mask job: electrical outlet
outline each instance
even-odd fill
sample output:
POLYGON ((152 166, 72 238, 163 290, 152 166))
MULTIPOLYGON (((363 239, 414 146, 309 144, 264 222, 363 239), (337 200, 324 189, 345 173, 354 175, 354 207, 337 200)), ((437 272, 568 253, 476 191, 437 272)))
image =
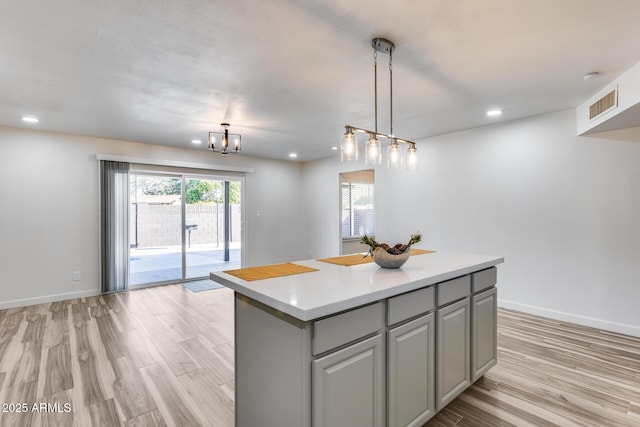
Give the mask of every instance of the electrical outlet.
POLYGON ((81 280, 80 271, 73 271, 72 276, 73 274, 73 281, 79 281, 81 280))

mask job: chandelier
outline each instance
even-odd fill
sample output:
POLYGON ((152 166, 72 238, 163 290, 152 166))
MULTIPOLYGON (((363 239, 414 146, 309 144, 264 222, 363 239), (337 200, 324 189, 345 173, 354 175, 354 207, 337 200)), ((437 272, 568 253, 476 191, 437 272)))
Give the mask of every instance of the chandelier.
POLYGON ((383 38, 374 38, 371 43, 374 53, 374 92, 375 114, 375 130, 369 130, 349 125, 345 125, 345 132, 341 139, 341 161, 357 161, 359 154, 357 133, 363 133, 368 135, 368 139, 365 144, 365 165, 379 165, 382 161, 382 151, 379 138, 390 140, 387 150, 387 166, 393 168, 398 168, 404 163, 409 170, 416 170, 419 166, 419 159, 415 142, 405 139, 396 137, 393 133, 393 91, 392 68, 392 54, 395 47, 391 41, 383 38), (389 58, 389 72, 390 126, 389 134, 378 132, 378 107, 377 78, 377 52, 387 53, 389 58), (400 143, 407 144, 406 161, 400 147, 400 143))
POLYGON ((209 147, 213 152, 219 151, 222 155, 226 155, 232 152, 237 152, 241 151, 241 134, 230 134, 228 130, 230 126, 229 123, 220 123, 224 130, 223 132, 209 132, 209 147))

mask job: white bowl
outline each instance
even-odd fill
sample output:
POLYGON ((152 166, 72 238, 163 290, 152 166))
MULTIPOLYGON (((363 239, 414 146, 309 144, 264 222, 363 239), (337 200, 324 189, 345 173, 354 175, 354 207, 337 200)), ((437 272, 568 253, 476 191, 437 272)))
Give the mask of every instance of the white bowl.
POLYGON ((385 250, 379 247, 373 251, 373 259, 375 263, 379 266, 383 268, 394 269, 400 268, 408 259, 410 255, 411 251, 410 245, 405 251, 405 252, 399 255, 394 255, 389 253, 385 250))

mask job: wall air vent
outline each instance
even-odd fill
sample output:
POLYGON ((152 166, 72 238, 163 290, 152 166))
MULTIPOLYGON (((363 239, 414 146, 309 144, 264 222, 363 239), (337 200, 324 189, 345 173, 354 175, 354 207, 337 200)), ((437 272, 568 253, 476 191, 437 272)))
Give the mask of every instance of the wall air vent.
POLYGON ((618 89, 617 87, 598 100, 594 103, 590 105, 589 110, 589 119, 592 120, 598 117, 608 111, 617 107, 618 103, 618 89))

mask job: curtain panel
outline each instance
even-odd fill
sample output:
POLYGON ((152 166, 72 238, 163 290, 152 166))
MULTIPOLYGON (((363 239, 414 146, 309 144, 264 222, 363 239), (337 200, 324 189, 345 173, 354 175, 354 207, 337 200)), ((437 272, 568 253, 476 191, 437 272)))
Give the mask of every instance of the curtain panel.
POLYGON ((129 163, 123 162, 100 160, 100 211, 101 249, 101 289, 103 293, 128 290, 129 261, 129 163))

